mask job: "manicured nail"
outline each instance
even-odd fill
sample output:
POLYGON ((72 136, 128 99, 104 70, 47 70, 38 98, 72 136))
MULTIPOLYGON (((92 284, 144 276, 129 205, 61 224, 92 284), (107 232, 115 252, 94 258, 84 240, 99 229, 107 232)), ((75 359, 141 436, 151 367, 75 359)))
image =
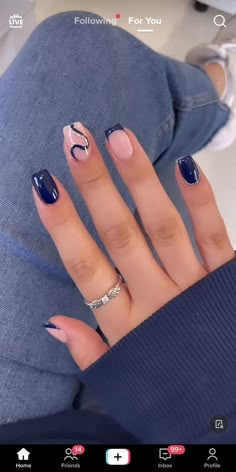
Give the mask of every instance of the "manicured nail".
POLYGON ((186 183, 190 185, 193 185, 198 183, 200 179, 200 176, 198 168, 193 158, 190 155, 183 158, 178 159, 178 165, 182 176, 186 183))
POLYGON ((64 138, 65 136, 66 143, 70 151, 72 158, 77 161, 86 161, 89 157, 91 153, 91 149, 89 141, 82 124, 80 122, 76 122, 63 128, 64 138))
POLYGON ((120 124, 116 124, 116 125, 111 128, 110 128, 105 131, 105 135, 114 154, 117 159, 126 160, 131 158, 134 150, 131 142, 127 134, 124 129, 120 124))
POLYGON ((47 331, 49 333, 58 340, 64 343, 66 343, 67 339, 65 332, 56 325, 50 322, 51 321, 47 321, 42 324, 47 331))
POLYGON ((58 200, 59 196, 59 192, 57 186, 55 182, 50 174, 47 169, 44 169, 32 175, 32 181, 34 188, 41 199, 44 202, 48 204, 52 204, 56 202, 58 200))

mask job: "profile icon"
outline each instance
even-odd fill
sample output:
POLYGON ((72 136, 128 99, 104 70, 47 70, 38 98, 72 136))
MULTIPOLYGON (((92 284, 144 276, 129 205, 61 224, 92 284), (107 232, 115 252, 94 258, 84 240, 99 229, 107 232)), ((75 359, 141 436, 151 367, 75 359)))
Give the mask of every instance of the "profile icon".
POLYGON ((218 459, 216 455, 215 456, 216 452, 216 449, 214 448, 210 448, 209 451, 209 458, 208 456, 207 461, 211 460, 212 459, 218 461, 218 459))

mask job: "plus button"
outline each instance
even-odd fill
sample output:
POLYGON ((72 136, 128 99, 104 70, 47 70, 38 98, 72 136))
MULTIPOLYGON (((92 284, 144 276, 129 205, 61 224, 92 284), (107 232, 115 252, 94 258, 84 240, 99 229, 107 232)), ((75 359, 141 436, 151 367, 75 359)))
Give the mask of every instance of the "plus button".
POLYGON ((119 463, 119 459, 123 458, 122 457, 121 454, 120 456, 118 452, 116 456, 114 456, 115 460, 116 458, 119 463))

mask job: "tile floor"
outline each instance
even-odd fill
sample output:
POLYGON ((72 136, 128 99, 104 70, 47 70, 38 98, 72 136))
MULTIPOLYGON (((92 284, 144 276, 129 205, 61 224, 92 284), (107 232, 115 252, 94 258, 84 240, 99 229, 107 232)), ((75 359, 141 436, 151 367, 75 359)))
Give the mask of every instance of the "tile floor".
MULTIPOLYGON (((154 49, 177 59, 183 59, 187 50, 192 46, 200 42, 209 40, 217 33, 217 26, 213 24, 213 19, 216 14, 224 14, 227 19, 230 15, 210 7, 204 14, 194 11, 191 0, 147 0, 145 2, 130 0, 35 0, 35 9, 34 14, 37 23, 49 16, 61 11, 72 10, 79 10, 92 11, 113 19, 116 13, 120 13, 119 25, 138 37, 154 49), (162 23, 153 27, 154 32, 136 32, 141 26, 128 24, 128 16, 139 18, 150 16, 162 19, 162 23)), ((236 212, 235 208, 236 196, 236 141, 231 147, 224 151, 219 152, 201 151, 195 156, 212 183, 218 203, 226 224, 232 243, 236 249, 236 212)))

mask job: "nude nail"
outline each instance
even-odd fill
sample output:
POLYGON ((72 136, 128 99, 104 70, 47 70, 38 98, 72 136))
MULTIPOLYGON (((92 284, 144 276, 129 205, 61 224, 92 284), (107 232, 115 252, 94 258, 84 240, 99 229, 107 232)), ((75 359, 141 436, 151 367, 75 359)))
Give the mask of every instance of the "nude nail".
POLYGON ((79 161, 86 161, 89 157, 91 153, 91 149, 89 141, 87 137, 83 126, 81 122, 77 122, 70 125, 64 126, 63 131, 64 135, 67 146, 69 148, 71 156, 74 160, 79 161))
POLYGON ((126 160, 131 158, 133 154, 133 147, 131 142, 128 136, 123 127, 119 124, 118 124, 108 129, 105 132, 106 137, 113 152, 116 158, 120 160, 126 160))
POLYGON ((54 324, 49 321, 46 322, 45 321, 43 325, 49 334, 50 334, 58 340, 62 342, 62 343, 66 343, 67 341, 67 337, 64 331, 56 325, 54 324))

